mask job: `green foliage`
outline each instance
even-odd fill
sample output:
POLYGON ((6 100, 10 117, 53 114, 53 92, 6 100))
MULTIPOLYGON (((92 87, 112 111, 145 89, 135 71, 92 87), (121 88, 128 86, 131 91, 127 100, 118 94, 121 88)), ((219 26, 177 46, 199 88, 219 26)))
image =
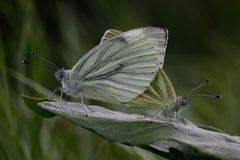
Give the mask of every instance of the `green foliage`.
POLYGON ((44 109, 38 107, 37 104, 41 102, 47 101, 51 102, 49 101, 52 101, 47 98, 37 98, 25 96, 23 94, 23 98, 24 102, 29 109, 43 117, 50 118, 50 117, 54 117, 56 115, 44 109))
MULTIPOLYGON (((131 147, 127 147, 110 142, 96 136, 59 118, 49 119, 42 118, 25 108, 22 98, 23 93, 28 95, 50 97, 53 90, 59 86, 53 75, 53 70, 29 55, 31 50, 64 68, 71 68, 80 57, 99 42, 104 31, 110 28, 126 31, 133 28, 147 26, 166 26, 169 30, 169 41, 165 60, 164 69, 172 82, 178 95, 184 95, 196 84, 205 79, 210 78, 210 84, 202 89, 201 93, 223 94, 223 99, 219 101, 205 98, 192 98, 191 107, 183 114, 195 123, 217 127, 227 133, 234 134, 240 134, 240 123, 239 116, 240 110, 238 97, 240 89, 239 81, 240 77, 239 53, 240 47, 240 30, 239 15, 240 5, 238 0, 229 1, 225 0, 221 1, 161 1, 115 1, 111 0, 95 1, 84 0, 80 1, 47 1, 23 0, 10 1, 2 0, 0 4, 0 131, 0 159, 28 159, 39 159, 43 160, 54 159, 123 159, 161 159, 157 156, 131 147), (31 64, 25 66, 19 63, 22 58, 29 58, 31 64)), ((85 103, 93 103, 89 101, 85 103)))

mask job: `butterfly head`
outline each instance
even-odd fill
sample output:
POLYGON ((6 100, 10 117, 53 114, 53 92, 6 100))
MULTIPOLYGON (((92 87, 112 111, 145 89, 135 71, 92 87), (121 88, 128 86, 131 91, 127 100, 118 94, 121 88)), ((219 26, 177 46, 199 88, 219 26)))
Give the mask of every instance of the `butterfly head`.
POLYGON ((185 110, 189 107, 190 101, 190 100, 189 96, 184 96, 182 97, 177 97, 177 98, 176 102, 174 106, 171 110, 171 114, 173 112, 177 112, 175 113, 179 114, 184 110, 185 110))
POLYGON ((188 107, 190 103, 190 97, 189 96, 185 96, 183 97, 178 97, 177 100, 177 104, 179 107, 180 108, 188 108, 188 107))
POLYGON ((66 73, 64 69, 59 69, 55 72, 55 76, 58 81, 62 81, 62 78, 63 80, 66 76, 66 73))

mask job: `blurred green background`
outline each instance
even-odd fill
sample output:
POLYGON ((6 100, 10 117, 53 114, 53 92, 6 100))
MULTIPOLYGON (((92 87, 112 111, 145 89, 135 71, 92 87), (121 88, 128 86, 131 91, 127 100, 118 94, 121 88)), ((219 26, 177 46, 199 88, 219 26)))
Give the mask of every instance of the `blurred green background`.
POLYGON ((139 160, 144 159, 149 160, 162 159, 160 157, 137 148, 116 144, 103 139, 60 118, 46 119, 37 115, 26 108, 21 97, 22 93, 33 96, 50 96, 53 90, 61 85, 54 79, 54 70, 40 65, 20 65, 21 58, 26 58, 30 51, 35 52, 60 66, 71 68, 82 55, 99 43, 104 31, 110 28, 126 31, 137 27, 152 26, 169 28, 169 41, 165 59, 164 68, 172 82, 178 95, 184 95, 198 83, 208 78, 211 82, 201 89, 201 93, 207 93, 216 95, 223 94, 223 99, 219 100, 207 98, 192 98, 191 106, 183 115, 197 124, 209 125, 221 129, 227 133, 240 136, 240 108, 239 104, 240 88, 239 76, 240 68, 240 0, 221 0, 217 1, 197 0, 185 0, 181 1, 175 0, 166 1, 158 0, 139 1, 135 0, 130 1, 126 0, 117 1, 111 0, 79 0, 60 1, 54 0, 50 1, 30 0, 1 0, 0 5, 0 159, 7 160, 21 159, 26 160, 62 160, 66 159, 77 160, 93 160, 97 159, 110 160, 135 159, 139 160))

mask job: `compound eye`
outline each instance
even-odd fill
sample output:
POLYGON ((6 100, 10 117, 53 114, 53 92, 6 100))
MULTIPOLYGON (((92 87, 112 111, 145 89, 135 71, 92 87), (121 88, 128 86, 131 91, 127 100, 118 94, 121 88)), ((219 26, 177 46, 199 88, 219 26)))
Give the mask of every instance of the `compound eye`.
POLYGON ((64 75, 63 76, 63 72, 59 71, 58 70, 55 74, 55 76, 58 81, 61 81, 62 80, 64 75))
POLYGON ((61 72, 59 76, 60 79, 63 79, 63 73, 61 72))

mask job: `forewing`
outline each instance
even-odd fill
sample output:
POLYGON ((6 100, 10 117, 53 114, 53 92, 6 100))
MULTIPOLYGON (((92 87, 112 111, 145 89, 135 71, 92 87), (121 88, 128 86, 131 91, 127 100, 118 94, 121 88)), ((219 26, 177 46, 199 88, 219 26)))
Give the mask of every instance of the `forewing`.
POLYGON ((145 28, 135 29, 120 34, 110 39, 106 40, 91 50, 74 66, 70 72, 70 77, 83 85, 90 86, 114 97, 120 102, 127 102, 135 98, 146 90, 154 78, 157 72, 162 66, 167 43, 167 30, 165 29, 150 27, 145 28))
POLYGON ((157 74, 157 75, 150 85, 148 89, 143 93, 125 105, 130 106, 137 106, 135 107, 149 106, 153 107, 155 106, 160 107, 176 101, 176 94, 171 82, 164 71, 161 69, 160 69, 157 74))

